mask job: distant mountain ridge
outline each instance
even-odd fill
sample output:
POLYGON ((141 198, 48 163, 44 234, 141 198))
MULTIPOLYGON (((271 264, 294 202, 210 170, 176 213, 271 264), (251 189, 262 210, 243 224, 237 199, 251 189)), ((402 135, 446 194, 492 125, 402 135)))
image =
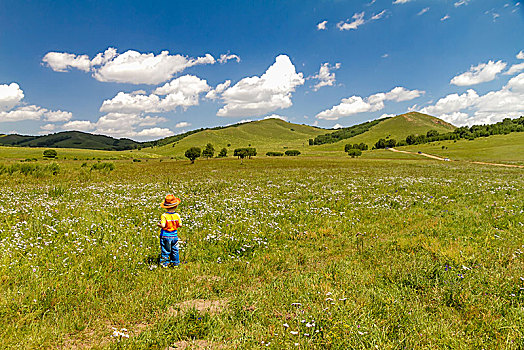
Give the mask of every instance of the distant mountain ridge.
POLYGON ((111 150, 116 151, 136 149, 144 146, 145 143, 139 142, 124 138, 120 139, 102 135, 98 135, 77 131, 65 131, 53 134, 38 136, 29 136, 14 134, 0 136, 0 145, 7 146, 32 147, 63 148, 96 149, 94 150, 111 150))

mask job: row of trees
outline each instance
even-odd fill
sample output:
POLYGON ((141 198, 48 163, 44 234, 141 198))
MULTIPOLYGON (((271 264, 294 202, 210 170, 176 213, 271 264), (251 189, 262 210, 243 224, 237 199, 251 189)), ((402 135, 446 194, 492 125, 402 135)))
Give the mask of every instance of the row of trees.
POLYGON ((363 133, 369 130, 373 126, 389 118, 383 118, 376 120, 370 121, 357 125, 346 128, 343 128, 327 134, 317 136, 313 139, 309 139, 309 145, 319 145, 329 143, 334 143, 344 139, 347 139, 363 133))
POLYGON ((373 149, 379 149, 390 148, 394 147, 398 145, 395 139, 384 139, 382 138, 378 140, 373 147, 373 149))
POLYGON ((347 152, 351 149, 358 149, 362 151, 367 150, 368 150, 368 145, 363 143, 359 143, 361 144, 356 144, 350 145, 352 144, 346 144, 344 150, 346 152, 347 152))
POLYGON ((473 140, 479 137, 487 137, 493 135, 499 135, 508 134, 512 132, 524 132, 524 115, 519 118, 513 119, 507 118, 500 122, 494 124, 480 125, 474 125, 470 127, 460 127, 451 132, 444 133, 440 134, 437 130, 430 130, 424 135, 408 135, 405 140, 398 142, 396 146, 412 145, 447 140, 458 140, 462 139, 473 140))
MULTIPOLYGON (((193 164, 197 158, 201 157, 210 158, 214 157, 215 151, 214 146, 209 142, 202 151, 199 147, 192 147, 186 150, 185 157, 189 159, 193 164)), ((247 148, 238 148, 234 150, 234 155, 240 159, 244 159, 246 157, 250 158, 257 155, 256 148, 249 147, 247 148)), ((218 154, 217 158, 227 157, 228 148, 222 148, 218 154)))
POLYGON ((284 154, 287 156, 297 156, 301 154, 301 152, 297 150, 288 150, 284 152, 286 153, 271 151, 266 153, 266 156, 283 156, 284 154))
MULTIPOLYGON (((212 158, 215 152, 214 147, 211 143, 208 143, 203 151, 198 147, 192 147, 186 150, 185 157, 189 159, 193 164, 198 157, 212 158)), ((257 155, 257 150, 253 147, 247 147, 243 148, 239 148, 235 149, 233 155, 241 159, 247 158, 251 158, 257 155)), ((280 152, 267 152, 266 155, 269 156, 283 156, 284 154, 287 156, 297 156, 302 153, 298 150, 288 150, 284 153, 280 152)), ((217 158, 226 157, 227 155, 227 149, 223 148, 217 156, 217 158)))

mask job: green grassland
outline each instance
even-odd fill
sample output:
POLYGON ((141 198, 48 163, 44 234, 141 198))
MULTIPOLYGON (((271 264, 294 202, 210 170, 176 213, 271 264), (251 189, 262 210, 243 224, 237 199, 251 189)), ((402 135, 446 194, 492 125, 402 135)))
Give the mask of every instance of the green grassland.
POLYGON ((524 133, 511 133, 507 135, 495 135, 487 137, 482 137, 471 140, 467 140, 463 139, 456 142, 450 141, 442 141, 425 144, 400 147, 396 147, 400 150, 405 150, 415 152, 419 151, 430 154, 449 158, 453 160, 463 160, 515 164, 524 164, 524 133))
POLYGON ((186 137, 176 143, 158 147, 143 149, 148 151, 167 156, 183 157, 186 150, 191 147, 199 147, 203 149, 207 143, 212 143, 217 153, 225 146, 229 151, 230 156, 235 148, 248 147, 249 145, 256 148, 259 155, 264 155, 269 151, 284 151, 287 149, 294 149, 305 150, 308 146, 308 140, 318 135, 327 133, 329 130, 322 129, 309 126, 289 123, 278 119, 268 119, 266 120, 256 121, 218 130, 206 130, 186 137))
POLYGON ((440 133, 445 133, 455 130, 454 126, 441 120, 441 119, 417 112, 409 112, 386 120, 370 128, 370 130, 364 133, 345 140, 342 140, 336 143, 320 145, 311 147, 311 152, 316 152, 323 153, 327 151, 344 150, 344 144, 366 143, 370 149, 380 139, 394 139, 398 141, 405 139, 408 135, 412 134, 416 135, 425 134, 430 130, 436 130, 440 133))
POLYGON ((0 175, 0 343, 4 349, 56 348, 133 349, 160 349, 189 346, 229 349, 373 349, 522 349, 524 345, 524 248, 522 240, 524 189, 522 169, 420 159, 353 159, 346 157, 255 158, 251 160, 217 159, 195 162, 166 159, 133 162, 129 160, 112 161, 115 170, 91 170, 75 160, 57 161, 61 172, 53 176, 0 175), (159 204, 170 191, 183 200, 178 210, 185 224, 180 230, 182 266, 175 269, 157 269, 159 204))
POLYGON ((158 158, 159 155, 144 151, 133 150, 127 151, 108 151, 84 149, 66 148, 45 148, 23 147, 18 147, 0 146, 0 159, 22 160, 35 158, 39 160, 43 159, 43 151, 47 149, 52 149, 56 150, 60 159, 77 159, 82 160, 95 158, 100 159, 111 159, 115 160, 119 159, 142 158, 158 158))

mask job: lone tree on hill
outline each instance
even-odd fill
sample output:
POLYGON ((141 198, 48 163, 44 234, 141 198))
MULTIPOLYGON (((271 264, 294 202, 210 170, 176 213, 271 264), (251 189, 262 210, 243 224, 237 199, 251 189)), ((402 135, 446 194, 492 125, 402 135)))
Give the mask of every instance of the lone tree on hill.
POLYGON ((56 150, 48 149, 43 152, 43 157, 48 158, 56 158, 57 156, 57 152, 56 150))
POLYGON ((287 150, 286 152, 285 150, 285 155, 288 156, 297 156, 301 154, 301 152, 297 150, 287 150))
POLYGON ((227 150, 226 148, 222 148, 218 155, 219 158, 227 157, 227 150))
POLYGON ((196 158, 200 157, 201 153, 201 149, 197 147, 192 147, 188 149, 187 149, 184 156, 190 160, 192 165, 194 163, 196 158))
POLYGON ((251 159, 252 156, 256 156, 257 154, 256 148, 249 147, 251 148, 247 148, 248 156, 251 159))
POLYGON ((248 149, 246 148, 238 148, 234 150, 234 156, 237 156, 240 160, 241 158, 241 164, 243 163, 243 159, 249 155, 248 149))
POLYGON ((210 143, 208 143, 202 152, 202 156, 206 158, 212 158, 214 155, 215 150, 214 149, 213 145, 210 143))

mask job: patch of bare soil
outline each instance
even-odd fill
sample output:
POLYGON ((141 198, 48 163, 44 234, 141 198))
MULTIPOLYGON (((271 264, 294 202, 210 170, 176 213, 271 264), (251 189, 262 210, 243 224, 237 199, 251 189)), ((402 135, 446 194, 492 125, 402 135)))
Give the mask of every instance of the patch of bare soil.
POLYGON ((224 310, 227 306, 227 300, 211 300, 197 299, 193 299, 177 304, 173 306, 168 309, 169 313, 176 316, 179 313, 184 313, 193 308, 200 312, 204 312, 212 314, 216 314, 224 310))
POLYGON ((118 336, 114 334, 115 331, 119 331, 122 338, 125 338, 124 334, 128 336, 134 336, 138 335, 152 325, 145 323, 140 323, 136 324, 129 329, 115 327, 108 321, 102 321, 102 330, 98 328, 96 332, 94 329, 86 329, 83 331, 74 335, 67 337, 63 345, 58 349, 72 349, 77 350, 86 349, 90 349, 94 347, 104 347, 117 340, 118 336))

